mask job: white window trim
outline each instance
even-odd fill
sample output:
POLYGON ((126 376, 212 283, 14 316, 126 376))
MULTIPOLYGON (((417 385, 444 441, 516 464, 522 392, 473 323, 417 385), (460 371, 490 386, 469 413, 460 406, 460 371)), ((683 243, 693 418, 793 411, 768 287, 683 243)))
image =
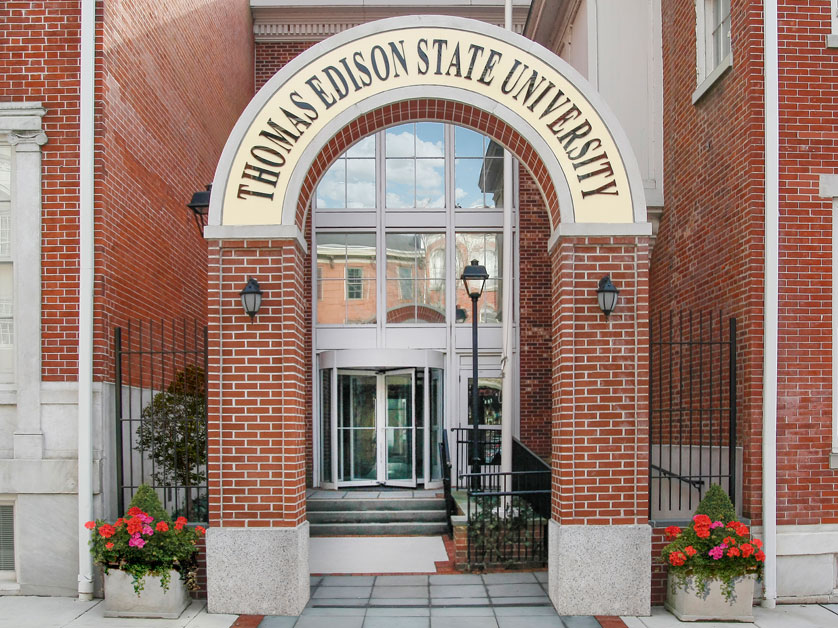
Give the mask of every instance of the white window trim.
POLYGON ((706 59, 707 39, 706 29, 707 25, 706 6, 707 0, 696 0, 696 52, 697 86, 692 95, 692 104, 696 104, 702 97, 720 78, 732 65, 732 41, 731 44, 731 52, 726 55, 715 68, 708 72, 706 59))
MULTIPOLYGON (((829 468, 838 469, 838 315, 838 292, 833 291, 832 302, 832 438, 832 444, 829 459, 829 468)), ((825 198, 830 198, 832 202, 832 278, 838 277, 838 175, 820 175, 820 197, 825 198)))
POLYGON ((830 7, 830 14, 831 32, 826 37, 826 47, 831 48, 838 48, 838 0, 831 0, 830 7))
POLYGON ((41 234, 42 189, 41 174, 41 148, 48 140, 42 128, 42 119, 46 112, 39 102, 0 102, 0 142, 11 145, 13 167, 11 204, 14 278, 15 373, 11 380, 0 380, 0 393, 15 395, 17 407, 17 422, 14 437, 15 458, 39 459, 43 457, 43 438, 40 419, 41 411, 41 238, 33 238, 31 234, 41 234))

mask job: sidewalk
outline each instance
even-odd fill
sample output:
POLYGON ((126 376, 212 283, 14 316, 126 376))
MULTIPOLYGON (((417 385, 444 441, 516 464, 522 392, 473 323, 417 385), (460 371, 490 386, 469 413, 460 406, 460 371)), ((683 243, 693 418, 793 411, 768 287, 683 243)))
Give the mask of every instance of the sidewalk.
POLYGON ((104 619, 102 600, 80 602, 72 598, 0 596, 0 628, 233 628, 419 628, 689 628, 838 628, 838 605, 781 605, 771 610, 754 607, 755 623, 680 622, 661 607, 653 608, 651 617, 596 618, 579 616, 559 617, 543 593, 543 582, 533 574, 508 574, 448 576, 332 576, 312 578, 312 598, 300 617, 243 617, 207 614, 204 601, 195 601, 178 620, 104 619))

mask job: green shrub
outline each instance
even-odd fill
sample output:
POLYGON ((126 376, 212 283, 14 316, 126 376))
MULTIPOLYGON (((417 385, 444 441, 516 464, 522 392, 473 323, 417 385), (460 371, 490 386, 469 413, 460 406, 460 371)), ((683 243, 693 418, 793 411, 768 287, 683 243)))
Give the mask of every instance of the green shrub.
POLYGON ((713 521, 721 521, 725 524, 736 519, 736 515, 734 506, 725 491, 718 484, 713 484, 709 489, 697 507, 695 513, 707 515, 713 521))

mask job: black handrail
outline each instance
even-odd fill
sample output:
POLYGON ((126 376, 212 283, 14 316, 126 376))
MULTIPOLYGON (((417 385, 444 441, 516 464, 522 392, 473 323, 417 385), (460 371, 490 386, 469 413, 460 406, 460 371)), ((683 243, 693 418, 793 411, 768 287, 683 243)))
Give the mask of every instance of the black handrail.
POLYGON ((443 486, 446 515, 449 537, 453 539, 453 530, 452 517, 456 511, 455 503, 451 491, 451 477, 452 465, 450 459, 447 431, 443 430, 442 435, 442 440, 439 444, 443 486))

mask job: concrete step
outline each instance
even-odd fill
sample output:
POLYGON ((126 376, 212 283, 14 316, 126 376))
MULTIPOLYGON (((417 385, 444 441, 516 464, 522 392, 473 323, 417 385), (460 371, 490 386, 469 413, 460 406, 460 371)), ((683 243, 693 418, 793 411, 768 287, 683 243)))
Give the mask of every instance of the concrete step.
POLYGON ((441 535, 447 532, 447 524, 443 522, 399 522, 394 523, 310 523, 310 536, 383 536, 398 535, 431 536, 441 535))
POLYGON ((386 499, 344 498, 333 499, 327 498, 311 498, 307 500, 306 507, 309 512, 320 511, 365 511, 432 510, 446 509, 444 499, 440 498, 390 498, 386 499))
POLYGON ((446 513, 444 509, 434 510, 368 510, 364 511, 354 510, 320 511, 308 511, 308 519, 310 523, 365 523, 414 522, 446 522, 446 513))

